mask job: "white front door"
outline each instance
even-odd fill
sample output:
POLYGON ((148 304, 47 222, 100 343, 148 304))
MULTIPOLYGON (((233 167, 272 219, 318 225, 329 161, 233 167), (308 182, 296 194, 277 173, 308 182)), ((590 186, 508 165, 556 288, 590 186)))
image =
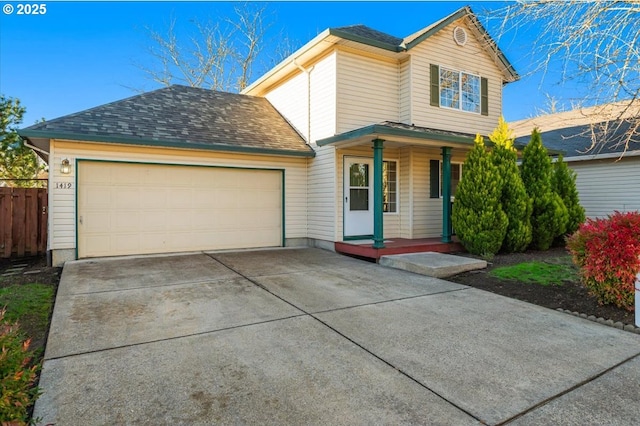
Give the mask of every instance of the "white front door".
POLYGON ((373 159, 353 157, 344 157, 344 237, 363 236, 368 236, 373 234, 373 159))

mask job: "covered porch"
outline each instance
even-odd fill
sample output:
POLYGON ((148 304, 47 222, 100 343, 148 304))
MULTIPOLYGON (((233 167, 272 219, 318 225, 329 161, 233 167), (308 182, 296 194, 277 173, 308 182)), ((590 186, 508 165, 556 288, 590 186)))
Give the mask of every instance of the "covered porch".
POLYGON ((337 206, 335 250, 339 252, 376 260, 384 255, 432 251, 450 253, 464 250, 453 234, 451 222, 452 200, 452 174, 455 183, 460 179, 463 161, 468 151, 473 145, 474 135, 425 128, 390 122, 383 122, 317 141, 319 147, 331 146, 335 148, 336 174, 336 190, 342 200, 337 206), (456 162, 452 173, 452 157, 456 162))
POLYGON ((382 256, 400 254, 427 252, 434 252, 450 254, 464 251, 464 247, 459 242, 454 235, 451 242, 442 242, 442 238, 437 237, 433 238, 418 238, 414 239, 398 238, 393 238, 383 241, 383 248, 375 248, 373 240, 359 240, 336 242, 335 247, 336 252, 368 260, 378 261, 382 256))

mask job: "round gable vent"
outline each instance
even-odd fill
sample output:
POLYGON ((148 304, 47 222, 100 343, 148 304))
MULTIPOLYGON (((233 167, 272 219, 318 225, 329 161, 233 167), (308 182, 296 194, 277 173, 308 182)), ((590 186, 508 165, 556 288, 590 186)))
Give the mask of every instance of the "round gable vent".
POLYGON ((453 37, 456 44, 460 46, 464 46, 466 44, 467 40, 467 33, 465 29, 461 27, 455 27, 453 31, 453 37))

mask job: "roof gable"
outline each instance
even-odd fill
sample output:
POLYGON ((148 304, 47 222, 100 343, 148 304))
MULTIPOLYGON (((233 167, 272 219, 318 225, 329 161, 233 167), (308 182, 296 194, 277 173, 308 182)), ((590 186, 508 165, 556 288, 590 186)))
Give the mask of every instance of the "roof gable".
POLYGON ((322 55, 337 45, 348 45, 354 43, 376 50, 378 54, 393 57, 405 54, 409 50, 440 31, 458 19, 467 18, 475 36, 480 40, 483 47, 494 59, 504 76, 504 81, 513 82, 520 78, 515 69, 479 21, 469 6, 467 6, 405 38, 400 38, 371 28, 361 24, 342 27, 330 28, 324 31, 249 85, 241 93, 262 94, 265 88, 277 83, 291 74, 299 71, 298 67, 307 62, 312 63, 314 59, 322 55))
POLYGON ((496 43, 477 18, 469 6, 465 6, 452 14, 432 24, 409 36, 404 38, 403 44, 408 51, 460 19, 465 18, 467 19, 473 33, 480 40, 483 47, 493 57, 505 76, 506 81, 512 82, 520 78, 514 67, 508 60, 496 43))
POLYGON ((313 156, 313 151, 293 128, 265 98, 261 98, 177 85, 163 88, 34 125, 19 131, 20 136, 31 138, 49 138, 107 142, 140 145, 160 146, 304 156, 313 156))

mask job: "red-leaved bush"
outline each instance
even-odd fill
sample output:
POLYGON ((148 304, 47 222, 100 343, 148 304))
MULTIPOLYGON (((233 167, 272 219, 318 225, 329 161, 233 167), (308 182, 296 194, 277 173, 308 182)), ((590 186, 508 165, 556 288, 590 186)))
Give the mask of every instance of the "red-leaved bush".
POLYGON ((616 211, 606 219, 589 219, 571 236, 567 240, 567 246, 572 256, 574 263, 579 266, 582 282, 597 299, 602 304, 614 304, 619 307, 634 311, 634 286, 636 275, 640 270, 640 212, 621 213, 616 211))

